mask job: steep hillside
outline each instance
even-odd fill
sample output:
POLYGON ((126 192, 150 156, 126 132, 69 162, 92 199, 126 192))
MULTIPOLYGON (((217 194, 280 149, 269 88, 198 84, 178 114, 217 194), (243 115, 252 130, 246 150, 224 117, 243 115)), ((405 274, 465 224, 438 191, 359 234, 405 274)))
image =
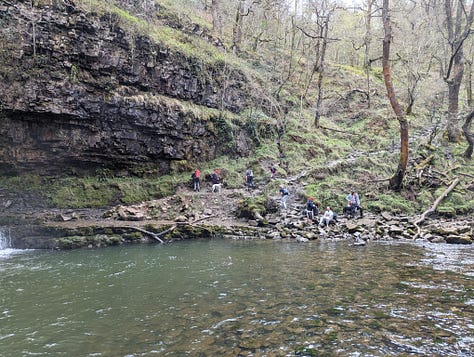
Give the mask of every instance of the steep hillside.
POLYGON ((128 0, 110 2, 90 1, 35 1, 1 1, 0 10, 0 171, 0 210, 19 212, 40 207, 78 208, 103 207, 119 204, 130 204, 171 195, 180 190, 188 190, 190 174, 198 166, 205 176, 217 168, 226 173, 225 188, 241 190, 246 167, 254 170, 259 188, 257 200, 274 197, 280 185, 287 185, 290 175, 297 202, 303 204, 308 196, 314 196, 321 204, 341 207, 348 190, 357 189, 363 196, 368 211, 416 214, 427 209, 457 175, 462 181, 436 211, 450 217, 474 212, 473 184, 474 170, 472 163, 462 157, 464 143, 448 144, 443 137, 443 111, 433 111, 432 91, 426 91, 426 99, 420 96, 410 121, 410 160, 403 191, 394 193, 387 189, 388 178, 393 174, 399 159, 399 128, 388 102, 380 70, 375 67, 371 73, 370 107, 365 90, 367 79, 360 68, 328 63, 324 71, 320 127, 315 129, 314 118, 318 92, 315 81, 305 82, 311 62, 302 58, 296 62, 290 54, 266 49, 234 55, 227 44, 212 36, 207 23, 175 12, 162 1, 145 2, 152 7, 143 10, 143 4, 128 0), (268 168, 273 162, 278 168, 278 180, 270 181, 268 168), (285 79, 280 78, 286 63, 291 63, 292 73, 285 79))

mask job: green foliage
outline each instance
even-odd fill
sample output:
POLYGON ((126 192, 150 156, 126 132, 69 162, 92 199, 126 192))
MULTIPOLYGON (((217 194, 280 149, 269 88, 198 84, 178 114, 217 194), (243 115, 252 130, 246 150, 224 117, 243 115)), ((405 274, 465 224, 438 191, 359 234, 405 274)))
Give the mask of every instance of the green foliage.
POLYGON ((423 189, 418 195, 417 198, 417 200, 421 209, 428 209, 433 203, 435 199, 432 192, 428 191, 430 190, 423 189))
MULTIPOLYGON (((51 207, 66 208, 99 208, 111 206, 117 204, 132 204, 148 200, 155 199, 171 195, 175 192, 176 188, 185 178, 178 178, 171 175, 153 179, 127 178, 104 178, 103 176, 79 178, 73 177, 51 179, 45 178, 33 185, 28 186, 30 190, 38 193, 38 195, 44 196, 51 207)), ((20 182, 32 182, 29 178, 20 182)))
POLYGON ((12 192, 36 191, 40 191, 42 189, 44 180, 41 176, 37 175, 23 175, 19 176, 9 176, 11 177, 4 176, 0 176, 0 186, 5 189, 12 192))
POLYGON ((408 214, 415 214, 416 210, 416 203, 409 201, 398 195, 394 194, 379 194, 375 197, 371 199, 366 202, 366 206, 368 210, 378 213, 385 211, 391 212, 397 214, 403 213, 408 214))
POLYGON ((72 83, 77 83, 79 80, 79 68, 77 64, 72 64, 70 72, 70 79, 72 83))
POLYGON ((244 112, 241 116, 245 119, 244 123, 244 127, 252 141, 258 145, 263 144, 264 140, 272 140, 277 137, 276 126, 276 121, 266 115, 261 111, 250 111, 244 112))
POLYGON ((255 212, 257 212, 261 215, 265 214, 267 210, 266 205, 268 198, 260 195, 261 196, 251 196, 242 198, 238 203, 237 208, 237 217, 249 218, 253 219, 255 215, 255 212))
MULTIPOLYGON (((330 206, 334 212, 342 212, 342 208, 346 205, 346 197, 349 192, 354 189, 353 183, 354 182, 342 175, 336 175, 332 176, 328 176, 324 179, 306 185, 301 198, 302 202, 310 197, 314 197, 319 209, 323 209, 328 206, 330 206)), ((364 194, 364 190, 359 190, 361 198, 362 204, 365 208, 367 199, 364 194)))
MULTIPOLYGON (((440 204, 437 209, 437 212, 443 215, 450 217, 454 217, 458 214, 466 214, 474 212, 474 200, 467 200, 466 195, 459 192, 454 191, 449 194, 440 204)), ((440 190, 435 191, 435 195, 441 194, 440 190)))
POLYGON ((215 127, 215 134, 217 141, 218 152, 222 154, 230 153, 234 151, 235 147, 235 137, 233 125, 223 116, 221 115, 215 118, 213 122, 215 127))
POLYGON ((309 347, 303 346, 296 348, 295 353, 296 356, 319 356, 320 354, 320 353, 317 349, 309 347))

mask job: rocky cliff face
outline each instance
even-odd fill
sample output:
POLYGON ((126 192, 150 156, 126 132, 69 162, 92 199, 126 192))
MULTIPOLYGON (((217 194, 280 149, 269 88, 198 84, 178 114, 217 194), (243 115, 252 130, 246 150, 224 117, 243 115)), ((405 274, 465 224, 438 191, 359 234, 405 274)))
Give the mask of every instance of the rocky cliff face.
POLYGON ((252 144, 241 129, 232 129, 227 118, 249 106, 252 99, 249 93, 256 93, 240 70, 230 69, 221 62, 200 60, 153 41, 147 36, 125 30, 119 15, 84 13, 71 1, 47 1, 48 5, 32 6, 30 1, 15 1, 3 0, 0 4, 0 174, 18 174, 24 172, 35 172, 40 174, 91 173, 104 169, 117 173, 169 172, 172 161, 185 160, 189 164, 212 159, 221 150, 230 150, 244 155, 252 144))

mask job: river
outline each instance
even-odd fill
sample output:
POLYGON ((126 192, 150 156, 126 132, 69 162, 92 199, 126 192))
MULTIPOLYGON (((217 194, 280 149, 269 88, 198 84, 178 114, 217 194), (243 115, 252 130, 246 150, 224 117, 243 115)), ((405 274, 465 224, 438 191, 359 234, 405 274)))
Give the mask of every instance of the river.
POLYGON ((215 240, 179 241, 170 245, 139 245, 99 249, 64 251, 19 251, 2 246, 0 257, 0 356, 313 356, 371 356, 394 355, 473 356, 474 347, 474 249, 470 246, 374 242, 362 247, 353 247, 348 242, 315 241, 303 244, 285 241, 241 240, 215 240))

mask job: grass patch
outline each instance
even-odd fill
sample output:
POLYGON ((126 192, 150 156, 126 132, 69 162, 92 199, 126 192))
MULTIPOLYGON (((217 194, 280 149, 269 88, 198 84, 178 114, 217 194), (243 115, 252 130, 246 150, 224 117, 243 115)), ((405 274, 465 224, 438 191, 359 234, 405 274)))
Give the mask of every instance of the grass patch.
POLYGON ((63 208, 100 208, 107 207, 118 204, 133 204, 148 200, 156 199, 174 194, 176 189, 179 184, 183 183, 184 178, 179 178, 175 176, 163 176, 156 179, 126 178, 115 178, 103 180, 97 177, 73 178, 61 178, 43 186, 48 205, 52 207, 63 208))
POLYGON ((386 194, 382 193, 377 195, 366 202, 366 206, 368 210, 374 212, 379 213, 383 211, 387 211, 398 214, 404 213, 407 214, 414 214, 417 210, 417 206, 415 202, 409 201, 403 198, 402 196, 394 194, 386 194))

